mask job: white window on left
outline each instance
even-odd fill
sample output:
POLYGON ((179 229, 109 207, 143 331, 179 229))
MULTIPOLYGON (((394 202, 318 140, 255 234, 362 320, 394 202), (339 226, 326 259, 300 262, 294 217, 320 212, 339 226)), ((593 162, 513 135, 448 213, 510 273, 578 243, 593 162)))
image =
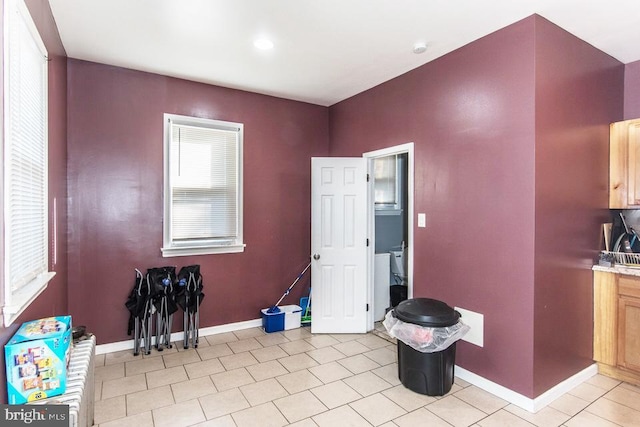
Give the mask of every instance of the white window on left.
POLYGON ((47 52, 28 10, 23 0, 10 0, 5 3, 4 26, 5 30, 3 66, 4 78, 4 114, 3 151, 4 186, 3 203, 4 233, 4 275, 2 309, 4 325, 9 326, 46 287, 55 273, 49 271, 48 246, 48 167, 47 108, 48 104, 47 89, 47 52))

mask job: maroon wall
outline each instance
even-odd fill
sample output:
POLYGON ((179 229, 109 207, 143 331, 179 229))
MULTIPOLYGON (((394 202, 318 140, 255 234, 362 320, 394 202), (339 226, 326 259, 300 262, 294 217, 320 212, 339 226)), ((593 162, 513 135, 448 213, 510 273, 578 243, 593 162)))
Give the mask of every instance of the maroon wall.
POLYGON ((535 318, 534 396, 539 395, 568 377, 592 364, 592 266, 597 254, 602 222, 609 222, 608 201, 608 173, 609 123, 622 119, 624 65, 544 19, 536 17, 536 131, 535 318))
POLYGON ((404 75, 338 104, 330 108, 331 155, 360 156, 363 152, 413 141, 415 145, 415 211, 427 213, 427 228, 414 228, 414 296, 443 299, 447 303, 484 314, 484 349, 461 341, 458 348, 457 363, 461 366, 518 392, 531 396, 531 375, 533 364, 534 148, 534 19, 529 18, 483 38, 404 75))
MULTIPOLYGON (((53 257, 50 252, 50 270, 56 272, 55 277, 49 282, 48 287, 22 314, 9 328, 0 328, 0 345, 4 346, 22 322, 43 317, 67 314, 67 255, 66 232, 66 123, 67 104, 66 69, 66 55, 58 34, 48 2, 28 0, 27 4, 29 9, 48 51, 50 61, 48 69, 49 109, 49 125, 48 129, 49 147, 49 201, 52 208, 54 197, 57 201, 57 262, 53 264, 53 257)), ((4 359, 3 357, 0 372, 0 385, 5 383, 5 372, 4 359)), ((5 385, 0 387, 0 396, 5 404, 7 400, 5 385)), ((51 214, 49 227, 51 236, 54 228, 51 214)))
MULTIPOLYGON (((415 212, 426 212, 429 227, 414 230, 415 295, 435 298, 485 314, 485 344, 483 348, 460 342, 457 364, 531 398, 586 365, 590 348, 590 298, 584 288, 590 285, 589 265, 597 243, 594 228, 601 220, 606 203, 606 123, 622 118, 621 65, 538 17, 531 17, 477 41, 431 63, 327 109, 317 106, 75 60, 66 60, 47 2, 27 1, 50 52, 50 194, 58 200, 58 263, 51 267, 58 273, 45 292, 10 328, 0 329, 0 343, 5 343, 23 320, 72 312, 75 324, 86 324, 103 343, 127 339, 125 299, 133 283, 133 268, 201 263, 207 297, 202 306, 202 327, 256 318, 259 309, 272 305, 308 260, 310 230, 309 157, 329 154, 359 156, 364 152, 414 141, 416 154, 415 212), (162 259, 159 249, 162 243, 162 116, 164 112, 245 122, 245 239, 247 246, 245 253, 162 259), (65 175, 68 179, 68 251, 66 239, 65 175), (568 322, 573 330, 558 339, 558 325, 568 322)), ((625 68, 624 118, 640 117, 640 65, 633 63, 625 68)), ((305 290, 306 282, 290 298, 292 303, 305 290)))
POLYGON ((625 66, 625 80, 624 87, 625 91, 624 96, 624 120, 640 118, 640 61, 636 61, 625 66))
POLYGON ((330 108, 331 155, 359 155, 363 152, 413 141, 416 153, 415 212, 426 212, 428 228, 414 230, 414 296, 435 298, 484 314, 484 348, 460 342, 456 363, 473 372, 524 395, 533 398, 591 363, 591 265, 597 249, 599 225, 606 217, 608 123, 622 115, 622 65, 539 16, 533 16, 474 42, 422 67, 330 108), (569 329, 558 335, 559 326, 569 329))
MULTIPOLYGON (((196 263, 201 265, 206 297, 201 307, 201 327, 260 318, 260 309, 273 305, 307 263, 310 249, 310 157, 328 154, 328 110, 324 107, 76 60, 68 60, 69 106, 68 174, 69 210, 69 305, 75 323, 85 325, 96 334, 99 344, 128 339, 126 328, 128 316, 124 303, 134 282, 134 270, 167 265, 182 266, 196 263), (161 257, 163 212, 163 112, 244 123, 244 238, 247 246, 244 253, 168 258, 161 257)), ((296 303, 301 295, 308 292, 308 284, 301 281, 284 303, 296 303)))

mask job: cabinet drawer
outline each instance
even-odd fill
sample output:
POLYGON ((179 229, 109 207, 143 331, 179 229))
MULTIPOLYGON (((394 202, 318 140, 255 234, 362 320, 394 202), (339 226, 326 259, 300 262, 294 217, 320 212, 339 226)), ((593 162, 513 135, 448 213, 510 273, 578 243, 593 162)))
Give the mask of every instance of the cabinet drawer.
POLYGON ((621 295, 625 295, 633 297, 640 298, 640 278, 629 276, 620 275, 618 283, 618 293, 621 295))

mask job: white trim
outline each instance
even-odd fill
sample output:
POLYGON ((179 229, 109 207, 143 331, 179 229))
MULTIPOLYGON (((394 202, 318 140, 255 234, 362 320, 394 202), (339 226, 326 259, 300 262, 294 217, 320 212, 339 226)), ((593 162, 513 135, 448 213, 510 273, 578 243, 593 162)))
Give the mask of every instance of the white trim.
POLYGON ((532 399, 498 384, 456 365, 455 368, 455 375, 461 379, 513 404, 531 413, 535 413, 580 384, 597 374, 597 364, 594 363, 586 368, 548 390, 536 398, 532 399))
MULTIPOLYGON (((2 71, 4 75, 3 85, 4 89, 4 110, 1 115, 2 130, 0 134, 3 143, 1 148, 4 182, 4 191, 2 205, 2 219, 5 223, 9 221, 9 207, 7 201, 11 193, 7 176, 7 164, 12 161, 9 153, 11 122, 8 118, 11 113, 12 103, 10 98, 11 88, 11 82, 9 68, 10 44, 12 38, 11 33, 13 26, 11 22, 13 16, 17 14, 27 28, 43 59, 40 65, 43 91, 43 156, 44 160, 43 171, 44 200, 43 204, 44 212, 49 212, 48 153, 48 75, 48 52, 24 0, 10 0, 5 3, 3 21, 3 36, 2 71)), ((46 289, 50 280, 55 276, 55 272, 49 272, 49 246, 50 242, 49 227, 49 214, 45 215, 42 231, 45 238, 43 244, 43 259, 44 269, 32 280, 16 289, 12 289, 10 277, 12 266, 8 264, 10 250, 9 243, 12 231, 10 227, 5 227, 2 242, 5 251, 3 263, 4 275, 4 280, 1 303, 3 327, 7 327, 13 323, 36 298, 46 289)))
POLYGON ((577 386, 597 374, 598 372, 597 364, 594 363, 571 377, 553 387, 534 399, 534 408, 532 412, 536 412, 577 386))
MULTIPOLYGON (((251 320, 238 322, 203 328, 199 329, 199 337, 252 328, 262 326, 262 319, 255 319, 251 320)), ((111 343, 103 344, 96 346, 96 354, 104 354, 119 351, 130 350, 133 352, 134 339, 122 341, 111 343)), ((176 332, 171 334, 170 341, 180 343, 184 338, 184 332, 176 332)))
POLYGON ((11 303, 3 306, 2 310, 4 325, 6 327, 12 324, 22 313, 47 287, 50 280, 55 276, 56 272, 47 272, 41 274, 35 279, 23 287, 18 291, 11 294, 11 303))
MULTIPOLYGON (((12 12, 14 11, 12 3, 15 4, 17 9, 24 19, 27 26, 31 34, 32 34, 33 40, 37 45, 39 49, 46 59, 48 59, 48 52, 46 47, 35 24, 27 6, 24 0, 11 0, 4 5, 12 12)), ((7 12, 5 8, 5 15, 7 12)), ((5 37, 7 34, 5 31, 5 37)))
POLYGON ((163 113, 163 192, 164 196, 163 207, 163 245, 160 249, 163 257, 187 256, 244 252, 245 247, 243 226, 244 222, 243 200, 244 172, 244 124, 240 123, 165 113, 163 113), (213 241, 194 246, 194 240, 180 244, 173 241, 171 226, 172 206, 170 161, 171 163, 171 133, 172 125, 177 125, 206 128, 224 131, 234 132, 237 137, 236 161, 238 166, 236 188, 237 186, 237 211, 236 215, 237 227, 237 236, 227 243, 213 241))
POLYGON ((162 254, 163 257, 186 256, 191 256, 212 254, 235 253, 239 253, 244 252, 245 244, 240 245, 217 246, 205 247, 177 247, 161 248, 162 254))

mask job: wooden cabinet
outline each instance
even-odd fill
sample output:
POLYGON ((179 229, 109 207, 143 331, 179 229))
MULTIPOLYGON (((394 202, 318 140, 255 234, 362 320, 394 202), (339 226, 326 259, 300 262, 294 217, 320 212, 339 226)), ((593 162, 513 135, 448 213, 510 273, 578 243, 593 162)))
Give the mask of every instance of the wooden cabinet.
POLYGON ((618 304, 617 283, 617 274, 598 271, 594 271, 594 360, 609 365, 617 365, 617 308, 618 304))
POLYGON ((628 276, 620 276, 618 292, 619 293, 618 306, 618 344, 617 365, 624 368, 640 372, 640 278, 632 278, 628 276))
POLYGON ((640 208, 640 119, 634 119, 610 124, 610 167, 609 190, 609 207, 613 209, 640 208))
POLYGON ((594 271, 594 359, 598 364, 599 372, 606 375, 635 384, 640 384, 640 277, 599 271, 594 271))

